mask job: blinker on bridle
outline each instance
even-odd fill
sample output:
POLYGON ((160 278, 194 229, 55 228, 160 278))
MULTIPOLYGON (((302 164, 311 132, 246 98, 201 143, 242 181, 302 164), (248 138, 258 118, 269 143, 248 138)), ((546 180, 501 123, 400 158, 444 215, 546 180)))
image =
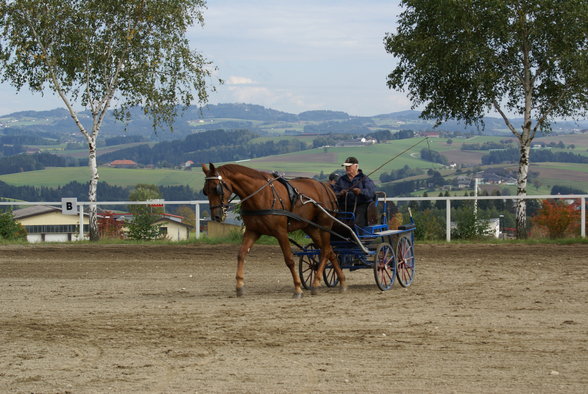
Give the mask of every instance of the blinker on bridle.
MULTIPOLYGON (((231 201, 228 201, 226 205, 223 203, 224 197, 224 192, 225 188, 228 189, 228 186, 224 182, 221 175, 217 175, 215 176, 211 176, 205 177, 205 182, 208 182, 210 180, 217 180, 219 181, 215 187, 214 191, 220 198, 220 205, 209 206, 211 210, 217 208, 222 208, 224 214, 228 208, 231 201)), ((206 191, 207 190, 203 189, 203 194, 207 195, 206 191)))
MULTIPOLYGON (((219 180, 219 182, 216 186, 215 189, 215 193, 222 197, 223 197, 224 191, 222 178, 219 174, 218 176, 205 177, 205 181, 212 180, 219 180)), ((203 189, 203 190, 204 195, 208 195, 205 189, 203 189)))

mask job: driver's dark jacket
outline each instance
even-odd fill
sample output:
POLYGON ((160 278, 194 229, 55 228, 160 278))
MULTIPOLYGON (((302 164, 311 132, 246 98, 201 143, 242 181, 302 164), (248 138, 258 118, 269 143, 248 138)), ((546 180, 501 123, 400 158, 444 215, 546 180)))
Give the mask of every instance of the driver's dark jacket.
POLYGON ((339 177, 334 187, 335 194, 344 190, 348 190, 347 196, 343 196, 339 197, 339 201, 340 207, 346 204, 349 206, 354 206, 356 197, 358 199, 357 204, 366 204, 375 200, 375 186, 372 180, 368 176, 364 175, 361 168, 357 174, 351 181, 346 174, 339 177), (354 188, 359 188, 361 193, 357 196, 350 190, 354 188))

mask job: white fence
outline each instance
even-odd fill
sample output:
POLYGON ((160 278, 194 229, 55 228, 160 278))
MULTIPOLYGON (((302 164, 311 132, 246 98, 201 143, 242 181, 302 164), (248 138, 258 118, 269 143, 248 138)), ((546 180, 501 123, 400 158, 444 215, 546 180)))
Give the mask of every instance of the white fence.
MULTIPOLYGON (((401 201, 437 201, 441 200, 446 202, 446 238, 447 242, 451 241, 451 201, 468 201, 491 200, 514 201, 521 199, 515 196, 468 196, 459 197, 408 197, 386 198, 387 201, 392 201, 396 202, 401 201)), ((581 195, 571 194, 569 195, 534 195, 522 197, 526 200, 565 199, 563 200, 579 199, 581 208, 580 219, 581 238, 586 238, 586 199, 588 195, 581 195)))
MULTIPOLYGON (((499 200, 506 201, 520 200, 515 196, 480 196, 460 197, 456 196, 454 197, 388 197, 384 200, 396 202, 427 201, 445 201, 446 207, 446 241, 451 241, 451 201, 499 200)), ((526 196, 522 199, 529 200, 560 199, 568 200, 573 199, 579 199, 581 202, 580 207, 580 234, 582 238, 586 238, 586 201, 588 195, 569 194, 571 195, 534 195, 526 196)), ((84 221, 83 220, 84 214, 90 205, 102 206, 153 205, 154 201, 103 201, 94 203, 77 201, 79 220, 79 239, 84 239, 83 228, 84 221)), ((170 201, 158 200, 156 204, 193 206, 195 213, 195 229, 196 239, 201 237, 202 206, 208 207, 208 200, 170 201)), ((58 202, 0 202, 0 206, 29 206, 33 205, 54 206, 62 207, 63 200, 58 202)), ((239 203, 238 199, 233 204, 239 203)))

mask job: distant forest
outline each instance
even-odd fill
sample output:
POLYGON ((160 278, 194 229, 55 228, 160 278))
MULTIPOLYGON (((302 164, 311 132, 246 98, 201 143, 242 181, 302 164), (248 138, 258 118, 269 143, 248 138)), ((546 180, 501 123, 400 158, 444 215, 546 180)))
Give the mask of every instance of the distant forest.
POLYGON ((31 171, 41 170, 47 167, 70 167, 83 166, 87 165, 87 159, 77 159, 67 158, 48 153, 36 153, 31 155, 21 154, 0 158, 0 174, 7 174, 31 171))
POLYGON ((123 159, 132 160, 142 165, 152 165, 160 167, 172 167, 191 160, 195 162, 205 162, 234 161, 264 156, 281 154, 303 150, 310 148, 304 143, 296 140, 288 139, 255 143, 250 142, 259 135, 247 130, 227 131, 223 129, 218 129, 190 135, 181 140, 159 142, 152 147, 146 144, 120 150, 110 153, 104 154, 99 157, 99 164, 105 164, 117 159, 123 159))
MULTIPOLYGON (((579 163, 588 163, 588 157, 569 152, 556 152, 546 149, 534 149, 531 154, 532 162, 556 162, 579 163)), ((506 163, 518 163, 520 156, 519 148, 512 148, 501 150, 491 151, 489 154, 482 156, 481 161, 483 165, 506 163)))

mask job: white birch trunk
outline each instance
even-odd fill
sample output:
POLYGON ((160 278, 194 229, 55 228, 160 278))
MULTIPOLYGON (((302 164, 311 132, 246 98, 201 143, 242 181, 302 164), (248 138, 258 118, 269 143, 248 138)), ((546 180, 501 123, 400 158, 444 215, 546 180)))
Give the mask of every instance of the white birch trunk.
MULTIPOLYGON (((99 177, 97 165, 96 144, 96 140, 95 136, 90 136, 88 139, 89 156, 88 165, 90 169, 91 175, 89 186, 88 198, 90 203, 95 203, 97 200, 97 186, 99 177)), ((90 204, 89 209, 89 233, 91 242, 99 240, 99 233, 97 217, 97 206, 94 204, 90 204)))
MULTIPOLYGON (((523 197, 527 195, 527 190, 528 173, 530 153, 530 145, 531 141, 521 139, 520 144, 520 157, 517 181, 517 197, 523 197)), ((527 238, 527 227, 526 204, 526 200, 522 199, 518 199, 516 205, 516 228, 517 238, 522 239, 527 238)))

